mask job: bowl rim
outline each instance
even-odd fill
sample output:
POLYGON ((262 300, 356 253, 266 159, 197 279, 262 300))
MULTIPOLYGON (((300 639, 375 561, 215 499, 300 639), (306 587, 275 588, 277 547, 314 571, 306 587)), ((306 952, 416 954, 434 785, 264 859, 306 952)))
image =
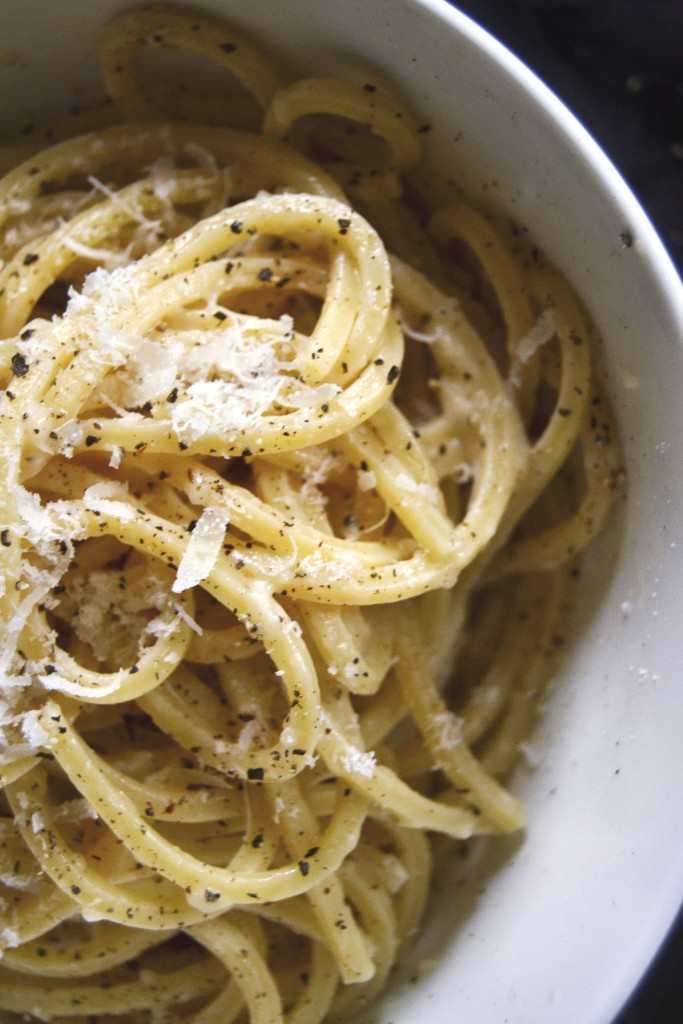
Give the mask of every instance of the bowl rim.
POLYGON ((543 78, 491 31, 457 6, 458 0, 410 0, 413 4, 450 23, 455 30, 504 69, 563 132, 569 140, 582 154, 597 180, 609 189, 612 202, 637 228, 639 241, 655 271, 662 295, 668 299, 673 314, 683 333, 683 277, 679 274, 672 257, 640 200, 596 138, 543 78))

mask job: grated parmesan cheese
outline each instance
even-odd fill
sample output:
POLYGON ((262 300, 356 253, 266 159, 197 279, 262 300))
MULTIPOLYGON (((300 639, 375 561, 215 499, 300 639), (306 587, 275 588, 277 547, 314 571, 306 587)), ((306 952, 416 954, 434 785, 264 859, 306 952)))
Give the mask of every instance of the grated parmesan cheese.
POLYGON ((18 947, 20 943, 19 934, 17 931, 8 927, 4 927, 0 933, 0 939, 6 948, 14 948, 18 947))
POLYGON ((11 764, 21 759, 33 756, 35 755, 35 750, 29 743, 22 744, 10 744, 3 747, 0 751, 0 766, 11 764))
POLYGON ((211 573, 220 552, 229 518, 228 510, 223 507, 210 506, 204 509, 192 533, 180 562, 172 589, 176 594, 197 585, 211 573))
POLYGON ((52 740, 49 733, 44 728, 40 721, 40 712, 36 710, 29 710, 23 717, 21 724, 22 732, 25 738, 32 748, 33 753, 40 747, 48 748, 51 746, 52 740))
POLYGON ((433 504, 438 504, 441 495, 439 490, 435 486, 425 483, 420 483, 407 473, 398 473, 395 478, 395 484, 402 491, 407 493, 420 494, 433 504))
POLYGON ((363 752, 354 747, 349 747, 342 759, 342 765, 345 771, 352 774, 355 773, 371 779, 374 776, 376 768, 376 757, 374 752, 363 752))
POLYGON ((112 269, 118 266, 124 265, 129 261, 130 249, 119 252, 101 248, 95 248, 80 242, 76 239, 66 235, 63 240, 64 244, 76 255, 96 262, 103 263, 107 269, 112 269))
POLYGON ((38 495, 19 485, 14 491, 18 515, 21 521, 21 526, 14 525, 14 531, 20 536, 25 537, 38 553, 52 563, 59 561, 59 546, 66 543, 69 553, 73 551, 72 541, 81 538, 84 534, 84 525, 80 521, 76 507, 72 502, 61 500, 42 504, 38 495))
POLYGON ((542 346, 552 339, 556 331, 555 315, 551 309, 545 309, 540 314, 535 324, 525 336, 518 340, 515 353, 517 360, 524 364, 528 362, 542 346))
POLYGON ((87 488, 84 493, 83 500, 86 508, 91 511, 113 516, 123 521, 132 521, 136 516, 136 510, 127 502, 128 490, 127 484, 115 481, 94 484, 87 488))
POLYGON ((46 825, 42 812, 38 811, 32 814, 30 823, 33 833, 35 834, 45 829, 46 825))
POLYGON ((274 804, 274 810, 273 819, 276 824, 279 824, 280 816, 285 808, 285 804, 281 797, 276 797, 274 804))
POLYGON ((364 470, 360 469, 358 472, 358 485, 360 490, 364 492, 371 490, 376 487, 377 481, 375 472, 371 470, 364 470))
POLYGON ((121 459, 122 452, 120 446, 115 446, 111 449, 111 453, 109 463, 109 467, 116 470, 120 467, 121 459))
POLYGON ((392 894, 398 892, 410 878, 410 873, 398 856, 394 854, 385 854, 382 858, 382 876, 389 889, 392 894))
POLYGON ((187 612, 180 604, 174 603, 172 607, 175 614, 193 630, 199 636, 203 635, 203 630, 199 625, 187 612))
POLYGON ((436 750, 449 751, 461 743, 463 738, 461 720, 454 714, 450 712, 433 715, 430 720, 429 727, 436 740, 435 745, 436 750))

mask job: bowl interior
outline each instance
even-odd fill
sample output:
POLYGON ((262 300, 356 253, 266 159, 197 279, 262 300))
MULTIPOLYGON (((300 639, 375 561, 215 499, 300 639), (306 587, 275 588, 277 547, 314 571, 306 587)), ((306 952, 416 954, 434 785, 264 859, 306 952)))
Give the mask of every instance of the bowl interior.
MULTIPOLYGON (((429 150, 444 192, 455 182, 475 201, 503 212, 525 228, 578 290, 601 334, 603 366, 625 443, 629 498, 609 536, 590 550, 573 627, 539 728, 531 741, 531 764, 519 766, 514 787, 527 803, 530 823, 526 836, 479 846, 469 860, 439 873, 432 918, 412 958, 372 1019, 437 1024, 464 1017, 484 1023, 544 1021, 548 1024, 607 1024, 635 984, 675 914, 683 891, 683 765, 678 736, 683 704, 679 623, 683 609, 683 452, 678 404, 683 390, 683 290, 645 215, 601 152, 554 97, 509 54, 463 15, 439 0, 317 1, 206 0, 198 6, 215 10, 258 37, 297 74, 355 74, 370 64, 398 85, 421 119, 430 123, 429 150)), ((16 4, 5 10, 0 77, 5 132, 99 95, 95 41, 104 22, 129 4, 119 0, 70 0, 67 32, 62 5, 16 4)))

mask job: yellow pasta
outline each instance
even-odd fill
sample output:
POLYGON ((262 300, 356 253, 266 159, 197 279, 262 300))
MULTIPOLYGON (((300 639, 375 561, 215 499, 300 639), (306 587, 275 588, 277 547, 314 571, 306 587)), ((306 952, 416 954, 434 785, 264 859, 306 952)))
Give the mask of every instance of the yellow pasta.
POLYGON ((300 1024, 346 1020, 381 991, 421 922, 428 896, 435 835, 459 842, 523 829, 526 812, 505 781, 533 722, 568 606, 579 553, 606 523, 623 479, 619 444, 595 365, 590 325, 566 283, 484 214, 460 202, 430 212, 410 173, 422 154, 419 121, 376 84, 317 79, 287 83, 258 48, 223 24, 176 8, 153 7, 125 14, 107 26, 101 45, 101 70, 113 103, 74 126, 61 122, 50 148, 8 147, 0 186, 1 544, 2 690, 0 696, 0 1012, 7 1021, 300 1024), (136 66, 140 53, 181 48, 221 67, 235 80, 236 101, 211 102, 182 88, 151 88, 136 66))

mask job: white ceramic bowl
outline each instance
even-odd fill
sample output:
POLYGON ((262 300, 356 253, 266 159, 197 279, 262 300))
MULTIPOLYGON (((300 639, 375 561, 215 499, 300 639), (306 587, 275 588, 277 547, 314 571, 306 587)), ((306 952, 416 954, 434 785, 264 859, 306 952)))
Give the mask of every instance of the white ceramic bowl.
MULTIPOLYGON (((630 494, 618 529, 590 553, 584 599, 541 727, 533 740, 538 767, 519 771, 514 786, 527 803, 530 822, 527 836, 483 848, 467 866, 437 880, 437 909, 416 951, 416 960, 437 965, 417 984, 410 965, 380 1006, 362 1019, 399 1024, 448 1024, 460 1020, 485 1024, 608 1024, 639 979, 673 918, 683 895, 683 753, 679 739, 683 710, 683 646, 679 630, 683 611, 683 435, 679 402, 683 393, 683 288, 648 220, 609 161, 556 98, 514 57, 463 15, 438 0, 205 0, 197 6, 215 10, 249 29, 300 72, 335 73, 364 61, 380 67, 397 83, 421 117, 433 124, 429 142, 445 177, 456 177, 474 198, 503 209, 526 228, 580 292, 602 334, 604 362, 626 449, 630 494)), ((103 23, 130 0, 24 0, 4 8, 0 78, 3 118, 18 125, 37 113, 53 112, 93 95, 97 78, 94 43, 103 23)))

